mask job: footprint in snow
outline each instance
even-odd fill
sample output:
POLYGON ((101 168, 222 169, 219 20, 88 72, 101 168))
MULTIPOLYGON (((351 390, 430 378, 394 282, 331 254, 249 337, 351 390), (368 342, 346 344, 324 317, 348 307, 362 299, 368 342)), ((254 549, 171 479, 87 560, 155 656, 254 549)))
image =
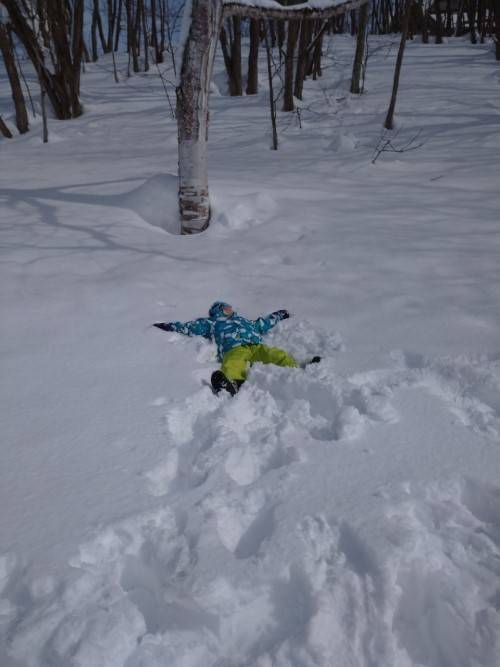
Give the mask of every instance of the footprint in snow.
POLYGON ((399 418, 390 402, 392 391, 386 387, 382 389, 340 377, 335 372, 332 363, 325 361, 320 365, 301 370, 256 364, 251 369, 248 380, 235 398, 217 397, 203 389, 171 406, 167 412, 165 419, 168 448, 164 461, 146 475, 152 495, 163 495, 171 491, 198 487, 222 470, 238 486, 250 485, 273 470, 290 466, 307 460, 307 450, 314 441, 331 442, 346 441, 358 438, 368 426, 381 422, 394 422, 399 418))
POLYGON ((401 385, 423 387, 442 400, 463 424, 494 441, 500 441, 500 361, 495 356, 491 357, 484 355, 451 357, 428 359, 421 355, 408 352, 395 351, 392 355, 400 368, 394 375, 392 382, 401 385))

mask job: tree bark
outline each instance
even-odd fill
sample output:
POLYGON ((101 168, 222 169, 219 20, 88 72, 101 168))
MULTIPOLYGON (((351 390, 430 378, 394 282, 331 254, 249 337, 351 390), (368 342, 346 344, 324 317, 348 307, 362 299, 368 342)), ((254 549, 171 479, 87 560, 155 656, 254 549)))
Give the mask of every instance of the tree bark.
POLYGON ((148 37, 147 22, 146 15, 145 4, 144 0, 138 0, 140 3, 140 11, 143 33, 144 55, 144 71, 148 72, 150 67, 149 64, 149 50, 148 37))
POLYGON ((13 138, 13 136, 9 129, 3 120, 1 116, 0 117, 0 133, 6 138, 13 138))
MULTIPOLYGON (((267 60, 267 65, 269 89, 270 110, 272 130, 272 150, 278 150, 278 139, 276 117, 276 105, 274 99, 273 79, 271 49, 267 32, 267 28, 264 21, 262 21, 263 27, 267 60)), ((270 21, 268 25, 272 25, 270 21)))
POLYGON ((321 61, 322 51, 323 33, 321 30, 319 36, 316 38, 314 48, 311 65, 313 80, 317 80, 317 77, 322 75, 321 61))
POLYGON ((496 55, 496 60, 500 62, 500 0, 493 0, 494 13, 495 19, 495 33, 496 55))
POLYGON ((406 0, 405 5, 404 13, 401 26, 402 30, 400 44, 397 57, 391 99, 384 125, 385 128, 389 130, 393 130, 393 121, 396 102, 400 75, 404 53, 408 29, 409 14, 412 0, 406 0))
POLYGON ((294 72, 294 56, 299 27, 299 22, 296 18, 288 21, 288 26, 287 45, 285 59, 285 78, 284 87, 283 110, 286 112, 294 110, 293 82, 294 72))
POLYGON ((135 73, 139 73, 139 66, 137 42, 137 36, 135 23, 133 17, 133 9, 132 0, 124 0, 125 4, 127 25, 127 38, 128 52, 132 59, 132 66, 135 73))
POLYGON ((258 60, 260 36, 259 20, 255 19, 250 19, 250 45, 248 63, 248 68, 246 92, 247 95, 258 94, 258 60))
POLYGON ((234 71, 232 57, 232 40, 229 45, 228 34, 223 24, 222 23, 220 33, 220 42, 227 74, 229 87, 229 92, 231 96, 238 96, 238 87, 234 77, 234 71))
POLYGON ((83 0, 75 0, 71 13, 63 0, 51 0, 48 12, 41 4, 37 15, 43 40, 48 49, 55 72, 51 72, 46 65, 43 51, 39 43, 38 38, 17 0, 1 0, 7 9, 13 30, 22 43, 36 71, 58 119, 67 119, 78 116, 83 112, 79 99, 80 70, 83 47, 83 0))
POLYGON ((123 4, 123 0, 118 0, 118 7, 116 11, 116 29, 114 43, 114 51, 118 51, 120 35, 121 31, 121 20, 123 4))
POLYGON ((477 5, 476 0, 468 0, 467 7, 467 13, 469 25, 470 35, 470 40, 472 44, 477 44, 476 23, 477 5))
POLYGON ((304 79, 306 77, 308 61, 308 50, 307 48, 310 37, 310 22, 306 20, 302 20, 300 23, 300 34, 296 70, 295 75, 294 94, 297 99, 302 100, 304 79))
POLYGON ((155 62, 158 63, 163 62, 163 55, 161 51, 158 38, 158 34, 156 16, 157 11, 156 8, 156 0, 151 0, 151 43, 154 51, 155 57, 155 62))
POLYGON ((351 85, 350 92, 353 94, 360 94, 360 85, 361 73, 365 49, 365 44, 366 30, 368 11, 368 5, 364 4, 360 9, 356 50, 353 66, 351 85))
POLYGON ((443 26, 442 15, 439 9, 439 4, 436 13, 436 32, 435 43, 438 44, 442 44, 443 42, 443 26))
POLYGON ((208 190, 207 160, 208 110, 208 96, 217 39, 220 32, 222 17, 222 3, 218 0, 192 0, 191 13, 191 23, 182 58, 180 81, 177 91, 178 144, 179 156, 179 204, 181 219, 181 233, 186 234, 198 233, 207 228, 210 220, 210 206, 208 190))
POLYGON ((16 117, 16 126, 21 134, 28 132, 29 128, 29 123, 25 100, 22 90, 14 55, 11 36, 6 25, 0 22, 0 50, 3 56, 4 61, 11 88, 16 117))
POLYGON ((114 29, 116 18, 116 0, 107 0, 107 12, 108 30, 105 48, 105 53, 110 53, 113 49, 113 37, 114 29))
MULTIPOLYGON (((267 18, 290 19, 295 23, 301 19, 326 19, 365 4, 366 0, 349 0, 342 4, 323 5, 320 9, 295 9, 286 7, 268 9, 235 2, 223 6, 220 0, 192 0, 190 7, 191 17, 183 53, 180 75, 180 82, 176 90, 177 105, 179 167, 179 206, 181 221, 181 234, 191 234, 201 232, 209 226, 210 214, 207 168, 208 102, 210 83, 217 40, 220 34, 223 16, 237 15, 252 18, 267 18)), ((292 75, 293 79, 293 57, 292 53, 292 75)))
POLYGON ((106 53, 107 44, 105 39, 103 26, 101 17, 100 12, 99 0, 94 0, 93 4, 92 21, 92 50, 93 54, 92 57, 94 62, 98 59, 97 44, 97 40, 96 36, 98 31, 103 52, 106 53))
POLYGON ((429 32, 428 21, 429 17, 428 10, 424 8, 423 12, 422 21, 422 43, 424 44, 428 44, 429 42, 429 32))

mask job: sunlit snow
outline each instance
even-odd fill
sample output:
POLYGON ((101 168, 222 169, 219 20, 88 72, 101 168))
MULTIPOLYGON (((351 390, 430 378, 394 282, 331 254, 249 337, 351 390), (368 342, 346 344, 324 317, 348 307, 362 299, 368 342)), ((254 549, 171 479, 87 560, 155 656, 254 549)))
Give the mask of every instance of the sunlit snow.
MULTIPOLYGON (((348 94, 354 43, 347 35, 328 40, 323 78, 307 82, 298 113, 279 115, 279 151, 271 151, 267 89, 254 97, 229 98, 220 53, 212 86, 209 149, 213 214, 209 231, 194 237, 180 237, 176 198, 176 127, 157 71, 125 78, 126 61, 120 62, 121 82, 115 85, 109 59, 86 66, 82 81, 85 115, 67 123, 50 120, 50 143, 41 144, 39 116, 28 134, 0 142, 2 426, 0 478, 0 666, 7 667, 494 667, 500 664, 500 102, 499 75, 491 44, 473 45, 461 38, 439 46, 408 42, 391 144, 415 150, 376 154, 391 89, 397 37, 371 38, 365 95, 348 94), (303 370, 256 365, 237 397, 214 396, 207 382, 217 365, 214 348, 208 341, 159 332, 150 323, 204 316, 215 299, 224 299, 249 318, 287 307, 294 316, 278 325, 266 340, 305 360, 318 353, 324 360, 303 370)), ((6 122, 12 122, 7 82, 1 74, 0 109, 6 122)))

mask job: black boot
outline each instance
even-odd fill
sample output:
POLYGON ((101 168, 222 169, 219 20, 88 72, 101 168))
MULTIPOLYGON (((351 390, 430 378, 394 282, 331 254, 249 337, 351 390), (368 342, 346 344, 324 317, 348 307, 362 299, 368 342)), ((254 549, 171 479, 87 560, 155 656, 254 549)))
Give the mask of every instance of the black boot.
POLYGON ((320 362, 321 361, 321 357, 319 356, 314 356, 313 358, 308 361, 301 364, 300 365, 301 368, 304 369, 309 365, 312 364, 316 364, 320 362))
POLYGON ((213 373, 211 377, 211 382, 213 390, 217 395, 221 390, 227 391, 233 397, 238 391, 241 384, 235 381, 232 381, 225 376, 222 371, 218 370, 213 373))

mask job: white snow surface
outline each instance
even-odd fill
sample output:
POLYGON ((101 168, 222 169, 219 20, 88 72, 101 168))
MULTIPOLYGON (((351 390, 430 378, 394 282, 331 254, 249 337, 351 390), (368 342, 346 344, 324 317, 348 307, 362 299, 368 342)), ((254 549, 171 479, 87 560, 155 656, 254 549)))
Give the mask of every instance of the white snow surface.
MULTIPOLYGON (((82 81, 85 115, 71 122, 50 121, 50 144, 41 144, 39 116, 29 134, 0 143, 2 354, 0 504, 0 663, 1 667, 497 667, 500 663, 500 198, 500 77, 491 47, 454 39, 440 46, 409 42, 402 73, 393 146, 422 145, 408 152, 384 152, 372 163, 391 89, 397 38, 372 39, 365 94, 358 98, 347 93, 354 42, 338 36, 327 47, 323 78, 307 82, 298 114, 280 114, 280 150, 271 152, 266 90, 254 97, 228 98, 219 54, 211 98, 210 179, 214 210, 210 230, 198 236, 180 237, 176 208, 176 128, 155 72, 114 83, 109 60, 89 65, 82 81), (151 322, 202 317, 215 299, 224 299, 250 318, 286 307, 295 315, 277 326, 268 339, 304 360, 318 353, 324 360, 303 370, 256 365, 236 398, 214 396, 206 382, 217 365, 213 346, 205 340, 166 334, 148 326, 151 322)), ((0 111, 12 126, 5 75, 1 77, 0 111)))

